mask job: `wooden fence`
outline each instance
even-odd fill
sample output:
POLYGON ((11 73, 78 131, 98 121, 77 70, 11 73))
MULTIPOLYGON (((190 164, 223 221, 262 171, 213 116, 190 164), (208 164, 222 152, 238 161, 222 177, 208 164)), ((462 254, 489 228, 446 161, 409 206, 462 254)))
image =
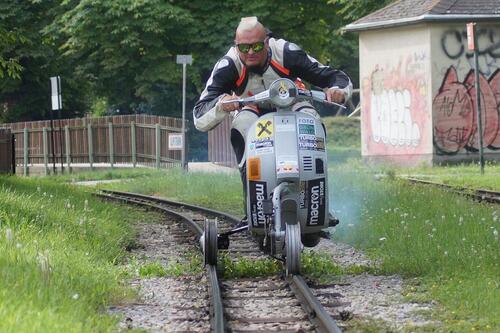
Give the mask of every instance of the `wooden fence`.
POLYGON ((10 129, 0 129, 0 173, 14 173, 15 169, 13 151, 13 145, 14 141, 10 129))
POLYGON ((23 165, 23 174, 28 174, 29 167, 38 164, 44 165, 46 174, 54 164, 59 167, 62 163, 66 168, 71 168, 71 164, 88 164, 92 169, 96 163, 106 163, 112 167, 119 163, 132 164, 135 168, 136 164, 158 167, 168 167, 181 164, 181 150, 168 150, 168 134, 173 133, 181 133, 182 120, 177 118, 143 115, 124 115, 94 118, 81 118, 54 120, 53 124, 54 132, 51 131, 50 121, 24 122, 5 124, 0 124, 1 127, 10 128, 15 137, 15 159, 17 165, 23 165))

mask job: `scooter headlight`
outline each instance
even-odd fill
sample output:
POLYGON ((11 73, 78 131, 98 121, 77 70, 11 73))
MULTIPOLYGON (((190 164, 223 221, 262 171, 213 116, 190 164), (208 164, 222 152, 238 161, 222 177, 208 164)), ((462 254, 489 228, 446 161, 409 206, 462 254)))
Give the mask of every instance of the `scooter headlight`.
POLYGON ((285 78, 281 78, 276 80, 271 84, 269 89, 270 99, 275 106, 279 107, 287 107, 293 104, 297 96, 297 89, 293 81, 285 78))

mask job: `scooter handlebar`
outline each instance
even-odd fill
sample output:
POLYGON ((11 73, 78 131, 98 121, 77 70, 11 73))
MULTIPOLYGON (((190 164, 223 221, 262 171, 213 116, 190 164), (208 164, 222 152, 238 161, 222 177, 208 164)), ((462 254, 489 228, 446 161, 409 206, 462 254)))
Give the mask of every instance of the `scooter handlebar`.
MULTIPOLYGON (((309 90, 301 89, 297 89, 297 99, 306 100, 311 100, 330 105, 334 105, 345 109, 346 106, 334 102, 330 102, 326 100, 326 94, 322 91, 309 90)), ((270 100, 269 89, 258 94, 249 97, 231 100, 221 102, 223 105, 235 103, 239 103, 239 108, 249 104, 254 104, 270 100)))

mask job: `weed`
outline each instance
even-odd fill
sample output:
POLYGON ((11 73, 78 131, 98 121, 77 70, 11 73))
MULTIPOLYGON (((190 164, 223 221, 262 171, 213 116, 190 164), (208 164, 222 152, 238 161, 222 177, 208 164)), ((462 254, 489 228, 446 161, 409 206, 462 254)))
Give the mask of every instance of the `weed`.
POLYGON ((144 278, 145 277, 162 277, 167 275, 167 271, 164 266, 160 265, 162 264, 158 262, 153 262, 142 265, 139 269, 139 276, 144 278))

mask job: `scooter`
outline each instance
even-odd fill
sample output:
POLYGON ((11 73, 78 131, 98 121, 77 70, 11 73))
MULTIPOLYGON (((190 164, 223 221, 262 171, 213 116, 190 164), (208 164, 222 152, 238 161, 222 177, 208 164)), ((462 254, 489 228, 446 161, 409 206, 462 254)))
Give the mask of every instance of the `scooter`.
POLYGON ((292 105, 299 101, 315 101, 345 107, 336 103, 326 102, 324 92, 300 89, 289 79, 281 78, 274 81, 267 90, 250 97, 230 101, 226 103, 238 102, 240 107, 250 104, 270 103, 278 111, 264 114, 253 123, 247 134, 245 155, 247 168, 247 199, 248 225, 218 235, 216 221, 206 221, 204 234, 201 241, 205 256, 205 263, 216 264, 218 248, 226 248, 229 244, 229 235, 246 230, 259 239, 262 248, 273 256, 285 259, 287 275, 300 274, 301 253, 304 246, 313 247, 319 243, 323 229, 338 223, 329 213, 326 138, 325 130, 320 120, 308 113, 292 111, 292 105))

